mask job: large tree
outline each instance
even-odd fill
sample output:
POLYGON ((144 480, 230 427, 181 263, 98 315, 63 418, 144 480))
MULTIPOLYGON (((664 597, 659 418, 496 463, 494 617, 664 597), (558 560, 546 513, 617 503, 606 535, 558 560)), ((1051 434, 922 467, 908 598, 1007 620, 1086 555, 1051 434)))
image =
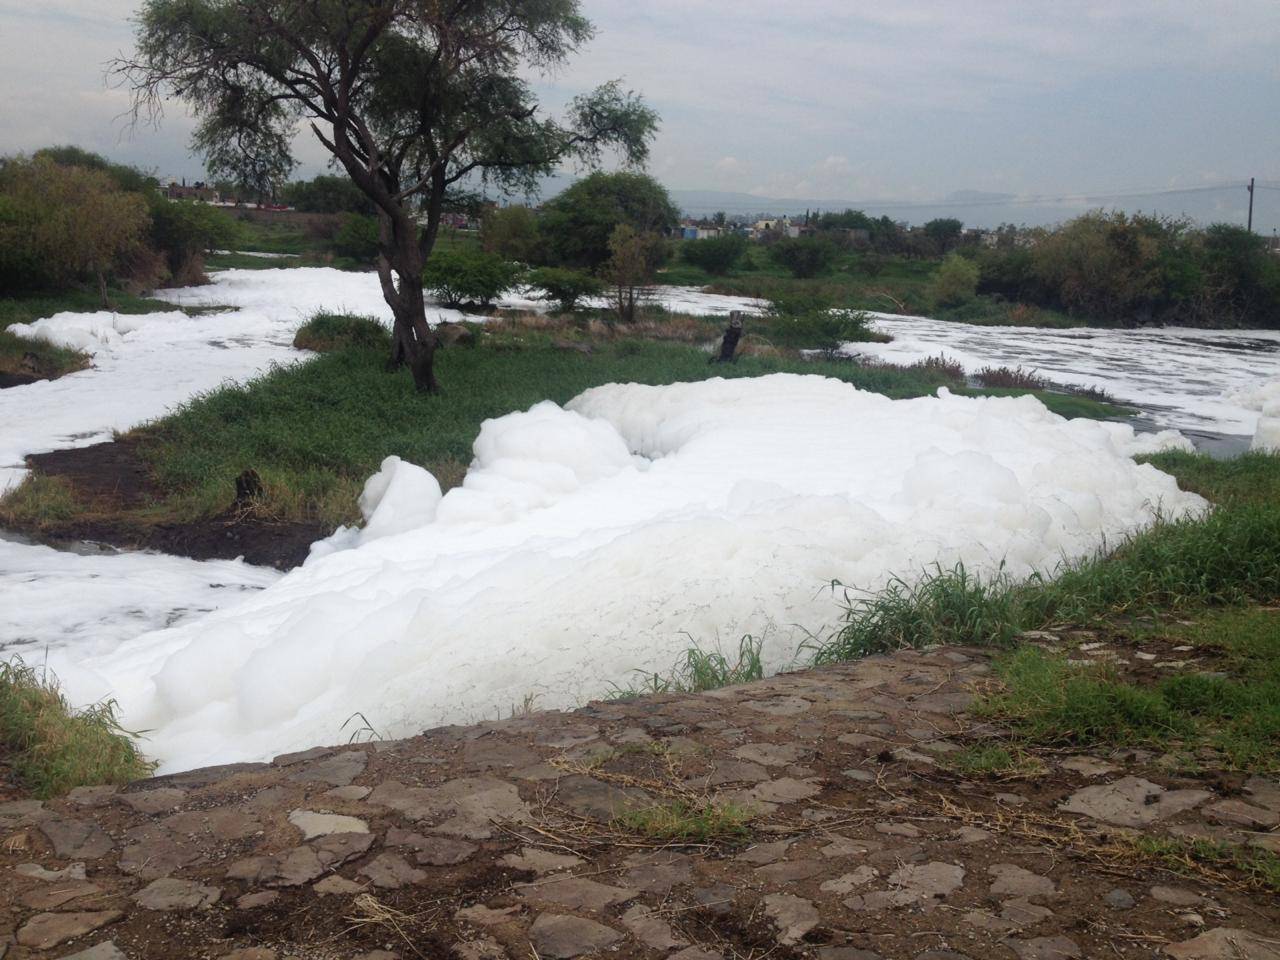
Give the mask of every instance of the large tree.
POLYGON ((450 196, 481 179, 511 191, 533 191, 539 178, 570 157, 594 165, 605 148, 616 147, 629 164, 644 162, 658 119, 638 98, 613 82, 573 101, 563 122, 544 117, 524 74, 560 67, 593 33, 576 0, 145 0, 140 13, 135 57, 116 66, 134 90, 136 115, 154 120, 166 96, 184 99, 200 118, 195 145, 225 169, 240 159, 250 171, 287 163, 296 128, 306 122, 334 160, 377 207, 380 235, 378 269, 384 296, 395 316, 393 361, 409 363, 419 390, 436 391, 433 360, 437 339, 426 320, 422 275, 450 196))

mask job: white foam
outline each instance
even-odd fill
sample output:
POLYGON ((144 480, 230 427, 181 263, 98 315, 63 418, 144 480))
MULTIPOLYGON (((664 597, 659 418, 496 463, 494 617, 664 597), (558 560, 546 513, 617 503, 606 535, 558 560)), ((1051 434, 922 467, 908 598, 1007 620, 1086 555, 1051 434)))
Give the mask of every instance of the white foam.
MULTIPOLYGON (((169 770, 342 740, 342 722, 360 710, 381 734, 404 736, 436 723, 493 717, 532 696, 540 707, 571 706, 627 681, 632 670, 665 670, 690 643, 735 645, 743 633, 764 637, 765 662, 773 670, 791 663, 807 631, 822 632, 837 615, 831 580, 869 589, 937 562, 1024 575, 1085 554, 1150 522, 1158 508, 1174 516, 1205 506, 1156 469, 1133 463, 1134 432, 1125 425, 1061 420, 1033 399, 923 398, 896 402, 823 377, 777 376, 665 386, 612 385, 588 391, 563 409, 548 403, 485 424, 465 483, 412 523, 396 520, 381 537, 335 543, 262 593, 198 621, 137 638, 82 664, 121 700, 128 724, 155 730, 150 746, 169 770)), ((370 486, 370 521, 376 523, 404 466, 390 463, 370 486)), ((408 471, 405 483, 421 491, 419 471, 408 471)))

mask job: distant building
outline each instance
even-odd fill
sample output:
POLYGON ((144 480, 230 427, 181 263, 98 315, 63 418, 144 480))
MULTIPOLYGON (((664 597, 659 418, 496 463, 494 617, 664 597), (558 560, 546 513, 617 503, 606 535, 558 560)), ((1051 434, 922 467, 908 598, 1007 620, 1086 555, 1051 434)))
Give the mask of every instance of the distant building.
POLYGON ((180 183, 171 181, 165 189, 164 194, 169 200, 189 200, 207 203, 221 203, 221 197, 218 190, 202 181, 198 181, 188 186, 184 180, 180 183))

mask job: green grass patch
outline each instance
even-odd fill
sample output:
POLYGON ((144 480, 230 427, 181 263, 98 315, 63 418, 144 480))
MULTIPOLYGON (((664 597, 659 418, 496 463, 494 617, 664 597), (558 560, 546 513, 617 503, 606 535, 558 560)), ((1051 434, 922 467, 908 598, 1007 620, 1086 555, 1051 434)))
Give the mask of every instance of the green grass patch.
POLYGON ((961 567, 933 569, 916 578, 895 578, 882 590, 871 595, 847 594, 843 622, 833 634, 812 644, 817 662, 836 662, 896 648, 941 644, 1011 646, 1020 633, 1056 623, 1084 623, 1116 614, 1268 603, 1280 598, 1280 501, 1242 491, 1242 475, 1247 475, 1264 492, 1280 472, 1280 455, 1253 455, 1245 465, 1185 454, 1164 464, 1178 477, 1185 471, 1196 477, 1202 491, 1221 503, 1209 515, 1162 522, 1090 558, 1018 583, 1002 575, 983 579, 961 567))
POLYGON ((38 799, 59 796, 80 785, 125 784, 149 775, 155 766, 139 752, 136 735, 123 730, 117 721, 115 701, 105 701, 80 710, 73 710, 52 680, 42 676, 18 659, 0 664, 0 737, 20 780, 38 799))
POLYGON ((669 802, 625 812, 614 821, 617 827, 655 842, 685 844, 706 844, 744 840, 749 835, 750 812, 736 805, 716 803, 712 801, 676 800, 669 802))
POLYGON ((763 641, 748 635, 741 638, 736 655, 731 659, 720 650, 708 651, 696 646, 689 648, 667 675, 637 671, 639 679, 629 687, 614 687, 608 694, 609 700, 622 700, 660 693, 697 693, 761 680, 765 676, 761 653, 763 641))
POLYGON ((1208 746, 1216 748, 1229 768, 1253 772, 1280 770, 1280 612, 1252 607, 1213 612, 1191 628, 1176 630, 1170 639, 1214 655, 1218 662, 1205 671, 1180 670, 1147 685, 1128 682, 1114 666, 1076 666, 1037 648, 1024 648, 1002 660, 997 669, 1004 688, 983 701, 980 712, 1006 721, 1019 739, 1028 743, 1084 747, 1147 744, 1166 751, 1208 746))
POLYGON ((387 350, 356 348, 327 353, 304 363, 278 368, 243 386, 228 386, 199 397, 171 416, 134 432, 160 486, 182 502, 167 505, 181 515, 206 515, 224 509, 230 501, 233 479, 246 469, 256 469, 268 490, 268 506, 282 519, 348 522, 356 517, 353 491, 392 453, 436 471, 445 485, 458 482, 482 422, 548 400, 563 404, 589 387, 612 382, 663 384, 719 376, 735 378, 785 372, 827 375, 897 398, 931 393, 943 378, 935 372, 866 368, 847 362, 810 362, 798 357, 746 357, 732 365, 708 365, 706 353, 686 344, 631 339, 598 343, 589 353, 563 349, 536 332, 488 346, 488 334, 477 349, 446 349, 438 355, 437 370, 445 391, 437 397, 415 393, 408 373, 386 373, 387 350))
MULTIPOLYGON (((14 297, 0 297, 0 373, 51 378, 88 367, 91 359, 85 353, 55 345, 47 340, 21 337, 8 331, 9 325, 32 322, 62 312, 94 312, 104 310, 100 294, 96 291, 71 289, 55 294, 14 297)), ((112 311, 124 314, 138 314, 174 310, 173 305, 111 289, 107 294, 112 311)))
POLYGON ((1029 395, 1036 397, 1051 411, 1067 419, 1116 419, 1133 416, 1138 411, 1120 405, 1060 391, 1039 389, 1033 390, 1015 388, 955 387, 952 392, 966 396, 1013 397, 1029 395))
POLYGON ((26 530, 31 528, 42 529, 66 523, 73 519, 80 508, 70 484, 63 478, 32 474, 12 492, 0 500, 0 524, 22 525, 26 530))
POLYGON ((1202 878, 1206 870, 1215 873, 1227 871, 1242 875, 1245 883, 1252 888, 1280 894, 1280 856, 1262 849, 1253 849, 1202 839, 1192 839, 1138 835, 1128 840, 1136 854, 1159 862, 1165 867, 1188 877, 1202 878))
POLYGON ((374 318, 335 314, 317 313, 302 325, 296 333, 293 343, 294 348, 322 352, 331 352, 342 349, 362 349, 391 351, 391 336, 386 327, 374 318))
POLYGON ((1043 770, 1043 764, 1019 748, 995 744, 974 744, 945 756, 945 764, 951 769, 965 776, 979 778, 983 777, 1004 778, 1032 775, 1043 770))

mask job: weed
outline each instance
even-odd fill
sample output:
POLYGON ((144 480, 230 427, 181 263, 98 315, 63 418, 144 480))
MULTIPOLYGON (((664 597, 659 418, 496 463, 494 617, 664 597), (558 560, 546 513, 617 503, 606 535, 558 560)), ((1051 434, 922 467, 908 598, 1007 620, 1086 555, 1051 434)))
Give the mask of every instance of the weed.
POLYGON ((1035 371, 1027 371, 1021 367, 1013 368, 1003 366, 998 368, 985 367, 975 374, 974 379, 983 386, 997 388, 1015 388, 1029 390, 1046 390, 1050 385, 1048 381, 1037 375, 1035 371))
POLYGON ((748 824, 752 818, 749 812, 733 804, 719 804, 709 800, 675 800, 625 812, 614 821, 617 826, 629 832, 638 834, 651 841, 702 844, 740 840, 749 835, 748 824))
POLYGON ((640 678, 638 682, 629 687, 622 688, 615 686, 609 691, 608 700, 633 699, 640 696, 667 693, 697 693, 760 680, 765 676, 761 654, 763 640, 747 635, 740 639, 736 660, 732 661, 719 650, 707 651, 695 645, 686 651, 667 676, 636 671, 640 678))
POLYGON ((323 352, 354 348, 383 350, 390 353, 391 339, 388 329, 374 318, 322 313, 315 314, 297 330, 293 344, 294 348, 323 352))
POLYGON ((138 750, 136 734, 123 730, 116 718, 116 703, 110 699, 76 711, 69 705, 53 678, 41 675, 18 658, 0 664, 0 741, 11 754, 15 772, 36 797, 47 798, 61 795, 78 786, 127 783, 148 776, 154 767, 138 750))
POLYGON ((1136 854, 1158 861, 1176 872, 1195 877, 1203 873, 1205 869, 1216 871, 1228 870, 1240 873, 1248 886, 1280 895, 1280 856, 1262 849, 1249 849, 1208 840, 1138 835, 1128 840, 1136 854))
POLYGON ((964 776, 1005 778, 1031 775, 1041 772, 1044 768, 1042 763, 1017 747, 1008 747, 996 744, 974 744, 946 756, 946 765, 964 776))
POLYGON ((0 523, 15 524, 19 521, 28 528, 42 529, 68 522, 77 514, 78 506, 71 486, 64 478, 33 475, 0 501, 0 523))

